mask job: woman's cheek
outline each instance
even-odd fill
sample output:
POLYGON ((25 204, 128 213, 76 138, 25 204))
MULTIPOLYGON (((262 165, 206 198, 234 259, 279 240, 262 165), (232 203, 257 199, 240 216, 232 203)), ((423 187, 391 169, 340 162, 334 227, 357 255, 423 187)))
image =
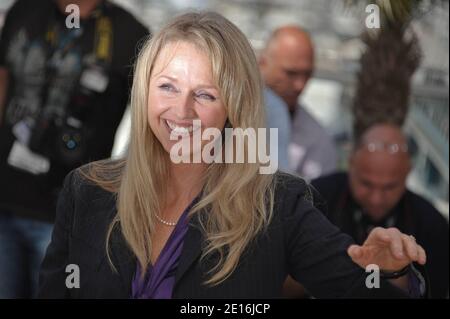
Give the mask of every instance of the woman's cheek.
POLYGON ((209 112, 198 112, 199 118, 201 121, 202 127, 207 128, 214 127, 220 129, 222 129, 224 125, 226 117, 225 111, 220 109, 214 109, 210 108, 209 112))

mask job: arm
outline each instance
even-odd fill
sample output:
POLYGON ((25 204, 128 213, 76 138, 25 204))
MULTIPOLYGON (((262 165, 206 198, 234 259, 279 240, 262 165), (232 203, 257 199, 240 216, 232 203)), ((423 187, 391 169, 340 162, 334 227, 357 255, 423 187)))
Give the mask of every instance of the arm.
POLYGON ((285 281, 283 285, 282 296, 287 299, 301 299, 309 297, 303 286, 296 281, 290 276, 288 276, 285 281))
MULTIPOLYGON (((416 243, 416 239, 412 236, 401 233, 398 229, 394 228, 385 229, 378 227, 371 232, 362 246, 352 245, 347 251, 352 260, 364 269, 367 265, 374 264, 380 266, 380 271, 393 272, 400 270, 416 262, 420 265, 426 264, 426 254, 424 249, 416 243)), ((403 276, 389 281, 403 290, 408 291, 409 272, 403 276)))
MULTIPOLYGON (((303 284, 308 291, 316 298, 338 298, 342 297, 355 298, 403 298, 408 297, 405 293, 385 280, 381 279, 379 290, 366 288, 366 281, 367 275, 364 270, 364 265, 367 261, 379 265, 382 270, 399 270, 412 261, 408 258, 399 261, 394 260, 390 252, 392 246, 398 247, 397 237, 393 237, 381 245, 377 242, 375 246, 370 242, 362 247, 352 245, 352 239, 341 232, 334 226, 316 209, 308 202, 298 197, 293 207, 285 208, 289 213, 285 215, 284 225, 288 255, 288 268, 291 276, 297 281, 303 284), (370 256, 368 249, 374 252, 381 252, 376 256, 370 256), (377 258, 377 256, 386 258, 387 262, 377 258), (395 243, 390 245, 392 239, 395 243)), ((386 230, 373 234, 372 240, 378 239, 378 235, 384 236, 386 230)))
POLYGON ((72 223, 74 208, 74 203, 71 188, 73 176, 74 172, 70 172, 65 179, 63 188, 60 194, 57 205, 57 213, 51 241, 40 269, 38 298, 68 298, 68 289, 64 284, 67 275, 65 269, 68 264, 70 231, 72 223))
POLYGON ((7 66, 7 54, 12 37, 17 33, 20 23, 23 19, 25 14, 29 11, 29 2, 22 0, 16 0, 8 10, 4 22, 4 24, 1 30, 0 43, 0 127, 2 127, 5 117, 6 101, 9 83, 9 72, 7 66))
POLYGON ((4 115, 6 99, 7 90, 8 88, 8 72, 6 68, 2 67, 0 67, 0 127, 2 126, 4 115))

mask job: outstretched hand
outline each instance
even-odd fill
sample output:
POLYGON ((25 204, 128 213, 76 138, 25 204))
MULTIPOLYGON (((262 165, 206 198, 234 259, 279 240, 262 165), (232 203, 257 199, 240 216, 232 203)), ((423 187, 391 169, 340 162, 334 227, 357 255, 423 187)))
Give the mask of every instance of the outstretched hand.
POLYGON ((362 246, 356 245, 352 245, 348 248, 347 252, 354 262, 363 268, 370 264, 374 264, 378 266, 380 270, 389 272, 398 271, 402 269, 413 262, 416 262, 422 265, 426 263, 426 255, 425 251, 416 241, 414 237, 401 233, 398 229, 394 228, 385 229, 385 228, 378 227, 373 229, 362 246))

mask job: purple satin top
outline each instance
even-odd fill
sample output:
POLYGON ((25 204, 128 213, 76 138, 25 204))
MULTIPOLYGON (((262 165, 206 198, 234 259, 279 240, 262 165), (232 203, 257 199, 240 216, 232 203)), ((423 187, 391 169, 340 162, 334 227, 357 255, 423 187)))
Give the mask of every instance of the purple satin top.
POLYGON ((141 274, 142 270, 138 262, 134 278, 132 282, 132 299, 168 299, 172 298, 172 293, 175 281, 175 276, 182 250, 185 236, 189 227, 189 222, 187 216, 190 210, 197 201, 199 197, 198 195, 189 206, 185 210, 179 219, 176 225, 154 265, 149 265, 147 271, 143 280, 141 280, 141 274))

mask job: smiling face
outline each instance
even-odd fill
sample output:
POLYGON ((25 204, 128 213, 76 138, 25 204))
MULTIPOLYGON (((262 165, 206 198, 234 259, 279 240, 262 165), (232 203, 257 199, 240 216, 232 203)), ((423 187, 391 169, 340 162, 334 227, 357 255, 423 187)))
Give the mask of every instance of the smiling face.
MULTIPOLYGON (((192 136, 195 130, 199 129, 202 131, 207 128, 216 128, 220 130, 224 128, 227 117, 226 111, 220 95, 219 88, 215 85, 212 74, 210 60, 207 55, 194 45, 187 42, 180 41, 169 43, 162 49, 157 58, 150 78, 148 100, 148 122, 153 132, 165 150, 170 153, 171 149, 177 141, 169 139, 171 132, 187 137, 192 136), (201 120, 201 128, 193 127, 193 120, 201 120)), ((209 142, 202 141, 202 147, 209 142)))

